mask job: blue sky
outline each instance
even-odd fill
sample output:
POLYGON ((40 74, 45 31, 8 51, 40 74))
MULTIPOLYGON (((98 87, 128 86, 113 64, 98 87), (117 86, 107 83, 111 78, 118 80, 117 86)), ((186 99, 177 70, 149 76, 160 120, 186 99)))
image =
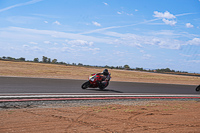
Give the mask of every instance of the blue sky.
POLYGON ((96 65, 123 66, 126 64, 133 68, 138 67, 153 69, 164 68, 168 68, 176 70, 200 73, 200 0, 57 0, 0 0, 0 57, 5 56, 9 56, 17 58, 23 57, 27 60, 32 60, 37 57, 41 60, 43 55, 56 60, 68 63, 81 63, 89 65, 96 65))

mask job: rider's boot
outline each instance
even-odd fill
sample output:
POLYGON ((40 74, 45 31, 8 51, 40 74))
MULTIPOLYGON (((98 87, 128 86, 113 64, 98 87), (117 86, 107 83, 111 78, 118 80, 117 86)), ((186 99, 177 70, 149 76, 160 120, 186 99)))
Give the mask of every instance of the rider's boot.
POLYGON ((105 85, 99 81, 97 81, 97 83, 100 89, 103 90, 105 87, 105 85))

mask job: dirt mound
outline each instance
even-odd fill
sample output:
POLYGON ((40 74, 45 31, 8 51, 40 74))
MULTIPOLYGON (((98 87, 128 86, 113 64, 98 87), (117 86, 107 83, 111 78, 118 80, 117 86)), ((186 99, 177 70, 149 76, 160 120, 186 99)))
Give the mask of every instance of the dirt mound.
POLYGON ((0 111, 0 132, 7 132, 28 133, 26 132, 33 133, 40 132, 45 133, 80 132, 85 133, 92 132, 90 133, 97 132, 101 133, 108 132, 140 132, 144 133, 146 132, 150 133, 161 132, 174 132, 178 133, 195 132, 200 132, 200 114, 199 116, 200 108, 200 102, 196 101, 131 101, 124 103, 99 105, 97 106, 93 105, 79 106, 68 106, 64 104, 57 105, 52 108, 52 105, 48 107, 38 107, 22 109, 4 109, 0 111))

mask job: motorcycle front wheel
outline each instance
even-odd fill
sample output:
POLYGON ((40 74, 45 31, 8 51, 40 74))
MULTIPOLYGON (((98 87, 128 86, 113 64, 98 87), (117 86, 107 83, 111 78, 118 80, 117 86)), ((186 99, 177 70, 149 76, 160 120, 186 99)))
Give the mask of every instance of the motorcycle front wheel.
POLYGON ((196 91, 200 91, 200 84, 198 87, 197 85, 196 91))
POLYGON ((88 88, 90 86, 90 82, 88 81, 86 81, 86 82, 82 84, 81 88, 84 89, 88 88))

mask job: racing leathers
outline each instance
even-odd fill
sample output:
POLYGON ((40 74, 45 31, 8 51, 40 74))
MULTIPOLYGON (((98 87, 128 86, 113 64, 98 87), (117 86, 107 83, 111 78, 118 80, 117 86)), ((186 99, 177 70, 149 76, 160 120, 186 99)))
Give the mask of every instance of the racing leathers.
POLYGON ((103 74, 105 73, 97 73, 98 76, 99 74, 102 78, 102 81, 99 82, 98 80, 97 83, 98 84, 100 88, 104 89, 105 88, 109 85, 109 82, 111 78, 111 74, 110 73, 106 75, 103 74))

